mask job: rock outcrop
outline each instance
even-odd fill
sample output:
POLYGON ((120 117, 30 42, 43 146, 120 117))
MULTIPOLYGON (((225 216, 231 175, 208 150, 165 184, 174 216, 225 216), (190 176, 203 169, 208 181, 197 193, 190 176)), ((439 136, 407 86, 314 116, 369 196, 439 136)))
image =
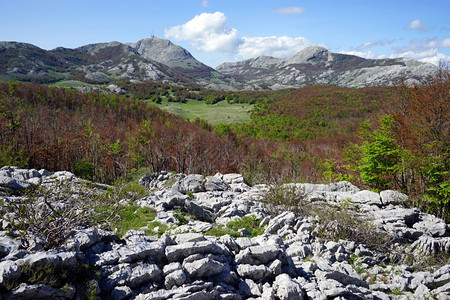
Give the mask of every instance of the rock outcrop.
MULTIPOLYGON (((62 247, 45 251, 42 247, 26 248, 25 237, 12 238, 7 232, 8 222, 2 221, 0 230, 0 286, 3 299, 73 299, 86 298, 139 299, 380 299, 422 299, 426 298, 447 299, 450 295, 450 265, 437 266, 419 271, 406 264, 393 264, 387 253, 381 253, 349 240, 328 241, 315 235, 313 218, 298 217, 292 212, 286 211, 276 216, 267 215, 265 207, 260 201, 270 187, 265 185, 249 186, 240 174, 218 174, 211 176, 174 174, 163 172, 142 178, 140 182, 151 190, 150 195, 135 202, 139 207, 153 207, 157 213, 156 221, 168 225, 167 233, 150 236, 141 231, 131 230, 121 238, 111 231, 92 227, 75 229, 62 247), (212 236, 206 233, 211 228, 246 216, 255 216, 264 228, 263 234, 253 237, 212 236), (23 282, 24 275, 33 270, 56 270, 62 273, 79 274, 80 268, 84 268, 85 285, 72 284, 69 277, 66 285, 53 285, 49 282, 23 282), (192 219, 182 226, 174 215, 180 210, 192 214, 192 219)), ((401 207, 406 195, 393 191, 377 193, 360 190, 349 182, 326 184, 290 184, 305 192, 305 201, 335 205, 351 202, 372 221, 378 229, 392 236, 398 242, 391 247, 407 247, 412 255, 450 255, 450 232, 448 224, 437 218, 414 209, 401 207)), ((38 185, 49 187, 56 181, 70 184, 75 192, 82 181, 69 172, 51 172, 4 167, 0 169, 0 195, 3 205, 15 201, 23 189, 38 185)), ((94 185, 93 189, 101 190, 105 185, 94 185)))

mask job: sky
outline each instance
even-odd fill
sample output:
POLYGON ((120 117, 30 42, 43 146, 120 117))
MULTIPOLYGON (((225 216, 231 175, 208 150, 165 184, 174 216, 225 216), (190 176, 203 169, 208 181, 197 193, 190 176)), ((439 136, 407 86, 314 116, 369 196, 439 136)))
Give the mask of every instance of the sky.
POLYGON ((450 0, 296 0, 257 0, 107 0, 0 0, 1 15, 0 20, 0 41, 14 41, 30 43, 47 50, 59 47, 74 48, 93 43, 116 41, 127 43, 153 36, 166 39, 188 50, 195 58, 213 68, 224 62, 233 62, 265 55, 281 58, 288 58, 308 46, 322 46, 333 52, 352 54, 371 59, 405 57, 436 64, 450 60, 450 0))

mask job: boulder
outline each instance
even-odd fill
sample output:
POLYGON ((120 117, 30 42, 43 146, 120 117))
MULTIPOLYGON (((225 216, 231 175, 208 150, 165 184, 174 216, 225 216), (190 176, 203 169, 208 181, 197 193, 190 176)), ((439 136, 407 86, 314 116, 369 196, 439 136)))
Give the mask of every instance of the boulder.
POLYGON ((408 198, 408 196, 404 194, 397 191, 391 190, 385 190, 380 192, 380 196, 383 206, 392 205, 399 205, 405 203, 405 202, 408 198))
POLYGON ((180 269, 172 272, 166 276, 165 275, 165 279, 164 284, 166 289, 172 289, 174 286, 179 287, 186 283, 187 279, 185 272, 181 269, 180 269))
POLYGON ((184 264, 184 268, 189 276, 193 278, 198 277, 205 277, 217 275, 221 273, 225 266, 221 263, 209 258, 204 258, 188 263, 184 264))
POLYGON ((230 188, 229 184, 225 182, 222 178, 215 176, 207 176, 204 185, 206 191, 225 191, 230 189, 230 188))
POLYGON ((280 249, 275 246, 271 245, 266 245, 264 246, 251 246, 245 249, 236 255, 235 259, 236 263, 241 264, 248 264, 255 265, 266 264, 274 260, 280 253, 280 249))
POLYGON ((295 219, 295 216, 293 212, 287 211, 270 220, 268 225, 265 230, 265 233, 273 234, 277 234, 278 231, 286 225, 292 225, 295 219))
POLYGON ((223 254, 223 249, 216 244, 210 241, 200 241, 198 242, 189 242, 181 244, 171 246, 167 246, 165 250, 165 254, 168 261, 171 262, 181 261, 185 258, 193 254, 203 254, 207 253, 218 254, 223 254))
POLYGON ((237 272, 241 277, 245 278, 249 278, 257 282, 259 282, 265 279, 272 274, 271 270, 267 267, 263 265, 262 265, 261 265, 240 264, 237 268, 237 272))
POLYGON ((196 193, 201 192, 205 192, 206 190, 204 184, 205 183, 205 179, 202 175, 196 174, 190 174, 181 179, 176 183, 173 186, 173 188, 183 194, 185 194, 188 192, 196 193))
POLYGON ((290 275, 284 274, 279 274, 275 279, 273 285, 273 289, 277 297, 281 300, 300 300, 304 299, 304 293, 299 283, 291 279, 290 275))

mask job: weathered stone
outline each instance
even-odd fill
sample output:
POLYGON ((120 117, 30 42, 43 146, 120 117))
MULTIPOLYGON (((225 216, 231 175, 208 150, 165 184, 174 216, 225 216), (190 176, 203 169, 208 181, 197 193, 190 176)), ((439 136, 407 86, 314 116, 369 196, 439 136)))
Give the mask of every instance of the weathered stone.
POLYGON ((274 246, 270 245, 264 246, 252 246, 245 249, 238 254, 237 254, 235 259, 237 264, 254 264, 252 265, 261 264, 265 264, 275 259, 280 253, 280 249, 274 246))
POLYGON ((422 236, 410 246, 413 250, 414 248, 417 255, 435 255, 441 252, 446 253, 450 253, 450 237, 444 237, 434 238, 430 236, 426 235, 422 236))
POLYGON ((10 282, 17 279, 21 276, 21 271, 20 269, 15 262, 6 260, 8 261, 4 261, 0 262, 0 284, 6 282, 10 282))
POLYGON ((165 244, 161 241, 154 242, 142 242, 131 245, 127 245, 122 247, 117 250, 119 255, 119 263, 135 262, 139 260, 143 260, 150 257, 154 259, 158 259, 164 255, 165 248, 165 244))
POLYGON ((138 287, 144 284, 147 284, 156 281, 160 281, 162 275, 162 271, 158 267, 157 265, 153 264, 139 264, 132 268, 131 276, 126 280, 126 284, 132 288, 138 287))
POLYGON ((40 299, 44 298, 49 299, 53 297, 58 290, 58 289, 52 287, 47 285, 41 284, 31 284, 21 283, 18 287, 14 288, 9 296, 10 299, 40 299))
POLYGON ((286 254, 292 257, 299 257, 299 259, 303 259, 312 254, 310 247, 310 246, 301 242, 295 242, 289 246, 286 251, 286 254))
POLYGON ((333 279, 327 279, 325 280, 320 280, 318 283, 320 291, 321 291, 328 297, 333 297, 342 296, 348 294, 349 294, 349 290, 346 289, 344 285, 337 281, 333 279))
POLYGON ((443 220, 431 215, 423 214, 421 216, 421 221, 414 224, 412 227, 418 230, 434 237, 440 237, 445 235, 447 231, 447 226, 445 222, 443 220))
POLYGON ((274 276, 277 276, 281 274, 282 270, 282 263, 278 258, 268 265, 269 270, 271 271, 274 276))
POLYGON ((6 188, 12 190, 23 190, 27 189, 31 186, 30 183, 16 179, 2 175, 0 175, 0 187, 6 188))
POLYGON ((188 242, 192 242, 205 241, 206 239, 203 234, 197 233, 185 233, 181 234, 178 234, 174 236, 173 235, 173 239, 176 243, 177 244, 182 244, 188 242))
POLYGON ((218 241, 219 242, 226 246, 229 250, 230 251, 234 252, 238 252, 240 249, 240 248, 236 241, 228 234, 227 235, 221 236, 218 241))
POLYGON ((230 187, 223 179, 215 176, 207 176, 204 185, 206 191, 225 191, 231 188, 230 187))
POLYGON ((293 212, 291 212, 287 211, 283 213, 270 220, 269 224, 268 225, 265 230, 266 233, 275 234, 282 228, 286 225, 292 225, 295 219, 295 216, 293 212))
POLYGON ((51 266, 55 268, 61 267, 70 268, 75 268, 77 264, 76 252, 36 252, 38 253, 31 254, 18 261, 17 263, 20 267, 20 265, 27 264, 35 268, 47 266, 51 266))
POLYGON ((162 280, 162 272, 157 265, 153 264, 139 264, 133 267, 133 268, 129 265, 120 265, 117 271, 112 273, 100 282, 101 289, 107 291, 111 291, 114 287, 126 285, 132 288, 138 287, 142 285, 154 282, 158 282, 162 280))
POLYGON ((315 270, 315 276, 319 279, 317 280, 324 281, 330 279, 332 279, 341 283, 344 285, 349 285, 351 284, 368 288, 369 286, 366 282, 361 279, 354 276, 351 276, 342 272, 334 270, 330 272, 318 270, 315 270))
POLYGON ((227 174, 224 174, 222 180, 228 184, 238 184, 245 183, 244 177, 240 174, 235 174, 231 173, 227 174))
POLYGON ((181 270, 182 268, 182 267, 181 263, 177 262, 172 262, 174 263, 171 263, 164 265, 163 270, 163 272, 165 276, 177 270, 181 270))
POLYGON ((209 258, 203 258, 205 259, 196 260, 196 261, 184 264, 184 268, 190 277, 204 277, 217 275, 221 273, 224 267, 225 266, 221 263, 216 261, 209 258))
POLYGON ((304 293, 299 283, 292 280, 290 276, 286 274, 279 274, 275 279, 273 284, 273 288, 277 297, 281 300, 302 300, 304 296, 304 293))
POLYGON ((258 282, 271 275, 271 272, 269 268, 263 265, 259 265, 239 264, 237 268, 237 272, 240 276, 245 278, 249 278, 258 282))
POLYGON ((381 201, 384 206, 389 205, 396 205, 403 204, 408 198, 408 196, 404 194, 397 191, 391 190, 385 190, 380 192, 380 195, 381 201))
POLYGON ((185 201, 185 206, 184 206, 187 211, 188 212, 194 216, 199 220, 207 222, 213 222, 213 219, 208 212, 198 205, 192 201, 188 200, 185 201))
POLYGON ((181 261, 185 258, 193 254, 202 253, 202 254, 206 253, 221 254, 223 253, 223 249, 216 244, 210 241, 201 241, 197 242, 190 242, 171 246, 167 246, 165 250, 166 257, 169 262, 181 261))
POLYGON ((120 287, 116 287, 111 291, 111 295, 112 299, 117 300, 121 300, 129 298, 132 294, 132 289, 127 286, 118 286, 120 287))
POLYGON ((381 198, 379 194, 371 191, 365 190, 358 192, 351 196, 351 199, 353 203, 363 204, 381 206, 382 202, 381 198))
POLYGON ((71 239, 67 240, 65 244, 68 249, 79 249, 83 250, 93 245, 99 241, 100 237, 97 228, 89 228, 85 229, 79 230, 74 230, 71 234, 71 239))
POLYGON ((165 277, 164 286, 165 284, 166 289, 171 289, 175 286, 179 287, 185 283, 186 283, 187 279, 186 275, 184 271, 180 269, 181 270, 176 270, 172 272, 165 277))
POLYGON ((196 174, 190 174, 181 179, 175 184, 174 184, 173 188, 183 194, 185 194, 188 192, 197 193, 206 191, 204 185, 205 179, 202 175, 196 174))
POLYGON ((19 250, 20 246, 19 242, 10 238, 11 237, 5 236, 0 236, 0 258, 1 258, 8 255, 11 252, 19 250))

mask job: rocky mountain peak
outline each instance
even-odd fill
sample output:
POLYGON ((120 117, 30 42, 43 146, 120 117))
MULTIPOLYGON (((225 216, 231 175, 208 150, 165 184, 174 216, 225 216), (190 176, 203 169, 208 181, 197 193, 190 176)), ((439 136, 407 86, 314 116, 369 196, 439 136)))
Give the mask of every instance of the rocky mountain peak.
POLYGON ((325 63, 332 59, 329 51, 326 48, 318 46, 311 46, 304 49, 293 56, 286 61, 287 66, 288 65, 295 64, 300 64, 309 63, 313 64, 322 63, 320 62, 325 63))
POLYGON ((138 54, 142 56, 147 59, 153 60, 167 65, 173 67, 178 66, 179 62, 189 60, 195 60, 195 58, 185 49, 181 47, 174 44, 168 40, 163 39, 155 37, 151 37, 140 40, 138 42, 127 44, 136 50, 138 54))

